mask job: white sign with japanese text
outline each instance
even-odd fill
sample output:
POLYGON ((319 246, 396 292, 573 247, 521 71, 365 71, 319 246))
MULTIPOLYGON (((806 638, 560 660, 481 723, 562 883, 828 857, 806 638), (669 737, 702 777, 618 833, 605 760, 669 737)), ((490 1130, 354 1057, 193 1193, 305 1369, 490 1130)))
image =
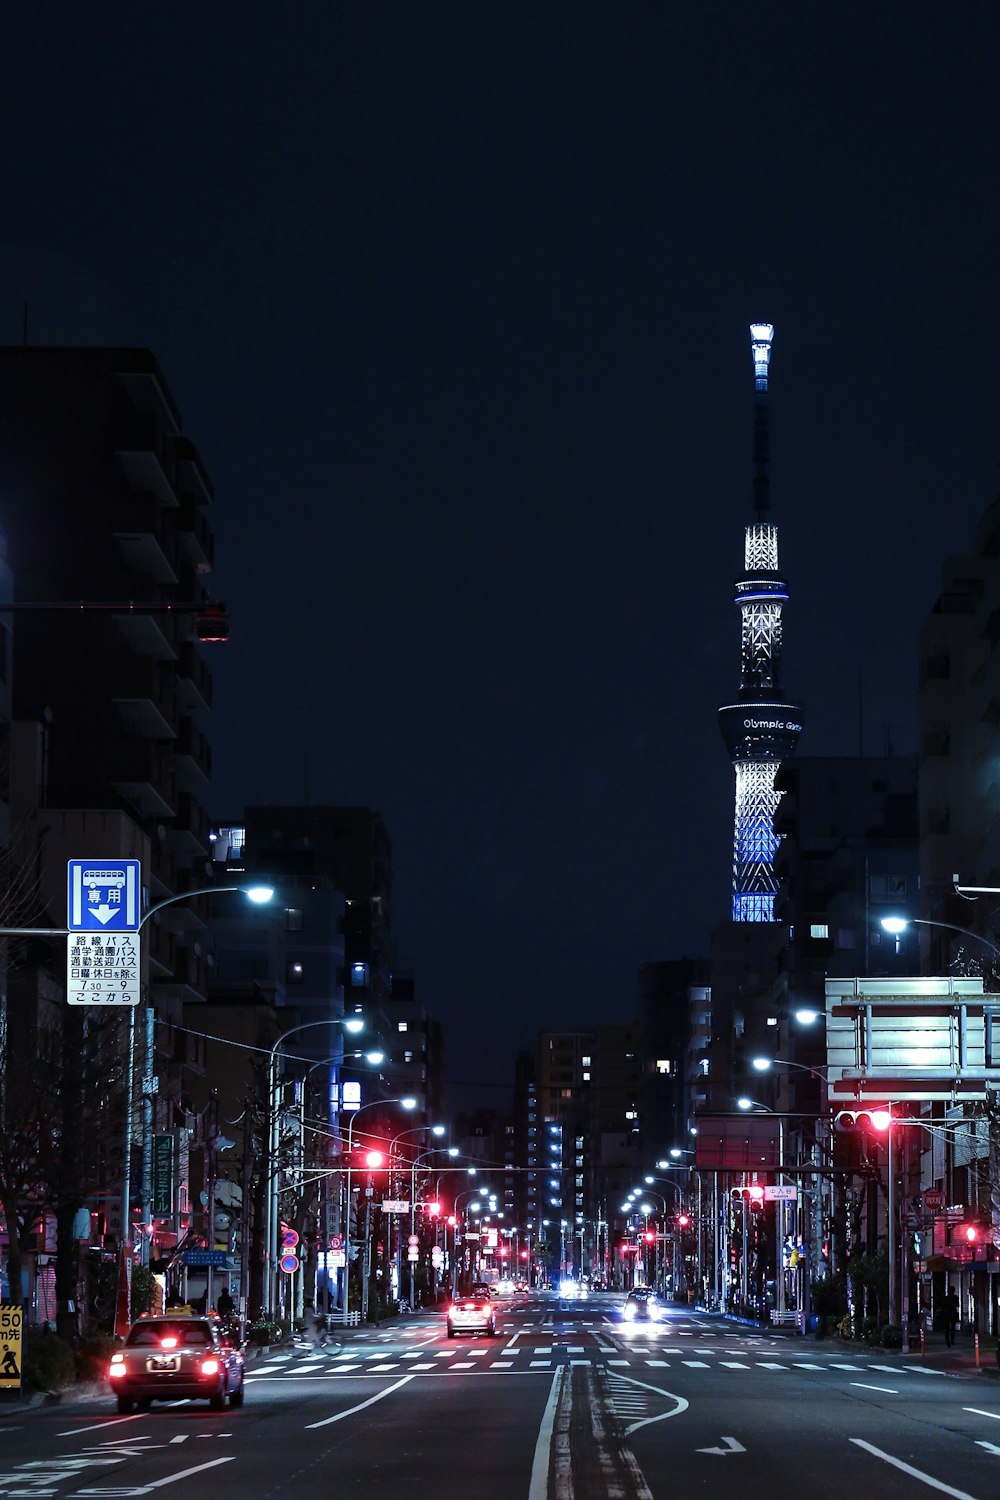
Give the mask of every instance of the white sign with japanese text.
POLYGON ((67 939, 67 1003, 74 1005, 138 1005, 140 998, 140 939, 138 933, 120 932, 72 932, 67 939))

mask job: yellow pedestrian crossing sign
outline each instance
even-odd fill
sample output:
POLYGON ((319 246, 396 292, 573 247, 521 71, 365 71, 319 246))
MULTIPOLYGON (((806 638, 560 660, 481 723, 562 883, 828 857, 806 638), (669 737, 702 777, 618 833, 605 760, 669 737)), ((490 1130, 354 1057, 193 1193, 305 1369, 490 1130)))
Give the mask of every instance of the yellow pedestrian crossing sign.
POLYGON ((22 1349, 23 1311, 21 1305, 0 1303, 0 1390, 20 1389, 22 1380, 22 1349))

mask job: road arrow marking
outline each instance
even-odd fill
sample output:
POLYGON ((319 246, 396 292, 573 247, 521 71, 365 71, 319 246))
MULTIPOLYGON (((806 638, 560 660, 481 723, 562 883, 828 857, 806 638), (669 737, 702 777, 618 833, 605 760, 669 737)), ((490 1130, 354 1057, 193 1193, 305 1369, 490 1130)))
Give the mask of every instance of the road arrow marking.
POLYGON ((697 1449, 696 1451, 712 1455, 725 1456, 731 1453, 738 1453, 748 1451, 733 1437, 722 1436, 721 1442, 728 1446, 697 1449))
POLYGON ((1000 1446, 984 1440, 977 1440, 976 1445, 981 1447, 991 1454, 1000 1456, 1000 1446))

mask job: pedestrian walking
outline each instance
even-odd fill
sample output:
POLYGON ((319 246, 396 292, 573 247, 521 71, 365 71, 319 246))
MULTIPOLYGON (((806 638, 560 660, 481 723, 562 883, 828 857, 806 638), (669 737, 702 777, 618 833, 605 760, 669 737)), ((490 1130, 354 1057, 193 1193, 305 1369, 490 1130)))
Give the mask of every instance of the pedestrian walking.
POLYGON ((305 1322, 307 1335, 312 1345, 325 1347, 327 1343, 327 1334, 326 1321, 322 1312, 311 1303, 307 1303, 305 1309, 305 1322))
POLYGON ((958 1297, 954 1289, 949 1289, 943 1301, 945 1341, 947 1347, 953 1347, 957 1326, 960 1320, 960 1307, 958 1297))

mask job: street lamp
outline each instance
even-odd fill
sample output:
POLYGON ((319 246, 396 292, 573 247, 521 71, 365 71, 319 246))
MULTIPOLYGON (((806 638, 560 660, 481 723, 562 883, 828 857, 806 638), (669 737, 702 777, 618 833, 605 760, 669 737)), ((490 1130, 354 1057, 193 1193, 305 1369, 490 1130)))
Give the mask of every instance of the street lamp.
MULTIPOLYGON (((897 915, 890 915, 879 919, 882 929, 897 939, 896 948, 898 954, 900 946, 899 939, 910 925, 926 926, 940 928, 961 934, 984 944, 996 957, 1000 958, 1000 946, 982 934, 960 925, 935 919, 917 918, 909 918, 897 915)), ((972 890, 989 890, 989 888, 962 887, 960 893, 972 890)))
POLYGON ((274 1317, 277 1284, 277 1253, 279 1121, 277 1065, 279 1051, 282 1045, 290 1036, 322 1026, 343 1025, 351 1032, 358 1032, 365 1024, 357 1017, 330 1016, 290 1027, 280 1034, 270 1049, 268 1063, 269 1138, 268 1142, 265 1225, 266 1247, 264 1266, 263 1302, 267 1317, 274 1317))
POLYGON ((759 1055, 750 1059, 751 1066, 756 1072, 766 1073, 775 1065, 785 1068, 804 1071, 826 1083, 827 1079, 827 1070, 822 1067, 815 1067, 782 1058, 759 1055))
MULTIPOLYGON (((129 1005, 126 1074, 126 1096, 121 1216, 123 1244, 131 1255, 131 1228, 130 1205, 131 1195, 132 1105, 135 1077, 135 1007, 129 1005)), ((141 1226, 141 1264, 148 1265, 150 1235, 152 1222, 152 1093, 147 1093, 144 1079, 141 1180, 142 1190, 141 1226)), ((140 932, 148 920, 167 905, 208 894, 237 892, 245 894, 253 904, 264 905, 273 898, 274 888, 268 884, 209 886, 174 894, 149 907, 140 917, 137 928, 140 932)), ((69 929, 18 929, 0 928, 0 936, 19 935, 69 935, 69 929)), ((153 1042, 153 1011, 147 1006, 146 1056, 148 1071, 152 1072, 153 1042)), ((209 1250, 214 1229, 214 1202, 210 1201, 207 1208, 209 1220, 209 1250)), ((212 1269, 209 1265, 206 1306, 210 1304, 212 1269)), ((214 1197, 214 1186, 209 1182, 210 1195, 214 1197)))
MULTIPOLYGON (((411 1095, 370 1101, 351 1112, 348 1128, 348 1163, 345 1182, 346 1192, 344 1223, 344 1238, 346 1257, 343 1294, 342 1321, 346 1328, 349 1320, 349 1253, 351 1238, 351 1179, 352 1171, 351 1160, 353 1149, 353 1128, 356 1117, 367 1109, 382 1107, 397 1103, 405 1110, 411 1110, 417 1107, 417 1100, 411 1095)), ((370 1215, 366 1224, 362 1269, 361 1308, 362 1319, 367 1315, 368 1283, 368 1255, 370 1215)))

